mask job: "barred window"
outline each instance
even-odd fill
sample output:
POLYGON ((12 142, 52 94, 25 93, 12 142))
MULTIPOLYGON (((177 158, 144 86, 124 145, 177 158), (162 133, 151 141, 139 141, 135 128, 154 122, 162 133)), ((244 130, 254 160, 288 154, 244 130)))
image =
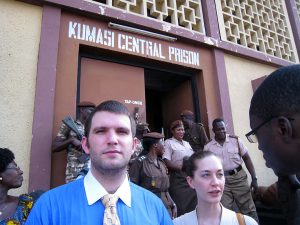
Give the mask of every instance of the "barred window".
POLYGON ((216 3, 219 22, 224 24, 224 26, 221 25, 221 39, 231 42, 286 60, 295 62, 295 47, 291 38, 292 34, 291 30, 288 24, 288 20, 285 5, 283 0, 215 0, 216 3))
POLYGON ((203 34, 205 33, 203 17, 202 10, 201 0, 86 0, 88 1, 97 2, 101 3, 124 10, 128 12, 139 14, 146 17, 151 18, 173 24, 177 26, 183 27, 189 30, 195 31, 199 32, 203 34))

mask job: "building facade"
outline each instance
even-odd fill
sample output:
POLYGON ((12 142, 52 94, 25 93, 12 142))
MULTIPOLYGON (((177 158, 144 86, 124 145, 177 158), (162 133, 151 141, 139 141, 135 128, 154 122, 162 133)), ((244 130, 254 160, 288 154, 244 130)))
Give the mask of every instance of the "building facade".
POLYGON ((24 171, 24 186, 16 192, 25 192, 40 189, 46 190, 62 184, 64 180, 66 153, 51 153, 51 144, 65 115, 76 117, 76 104, 83 100, 91 101, 97 104, 104 100, 115 99, 124 103, 131 111, 139 114, 140 121, 150 123, 150 130, 163 131, 167 136, 169 123, 178 118, 182 109, 190 109, 195 112, 196 120, 204 124, 208 133, 212 136, 211 123, 217 117, 224 117, 228 131, 241 137, 247 146, 259 176, 259 185, 267 185, 273 183, 276 178, 272 171, 266 168, 262 155, 255 144, 248 144, 244 135, 250 130, 248 114, 250 100, 254 90, 269 73, 282 66, 299 63, 300 41, 300 0, 147 0, 143 1, 135 0, 35 0, 0 0, 0 48, 1 104, 3 108, 0 113, 1 127, 1 146, 11 148, 16 153, 16 161, 24 171))

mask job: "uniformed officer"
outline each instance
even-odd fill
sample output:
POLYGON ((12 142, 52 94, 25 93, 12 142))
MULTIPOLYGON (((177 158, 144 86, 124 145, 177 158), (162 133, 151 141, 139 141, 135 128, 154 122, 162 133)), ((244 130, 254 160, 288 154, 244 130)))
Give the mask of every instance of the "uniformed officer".
POLYGON ((168 172, 167 168, 163 161, 160 157, 163 155, 164 151, 163 138, 165 137, 161 134, 156 132, 152 132, 143 134, 143 146, 145 155, 140 155, 131 165, 129 170, 129 174, 131 181, 149 190, 158 196, 163 202, 170 214, 173 218, 177 216, 177 209, 176 205, 169 194, 168 190, 170 183, 169 184, 168 172))
POLYGON ((184 110, 181 114, 181 119, 184 125, 185 131, 185 133, 183 139, 189 143, 195 152, 198 151, 203 151, 204 144, 205 145, 208 141, 208 140, 205 129, 202 123, 195 123, 194 120, 194 113, 188 110, 184 110))
POLYGON ((183 124, 181 120, 176 120, 171 123, 170 128, 171 134, 172 132, 172 137, 166 140, 164 144, 165 150, 163 155, 163 159, 167 166, 170 173, 170 186, 169 190, 170 194, 175 202, 177 206, 178 212, 178 216, 185 214, 194 210, 197 204, 197 200, 196 191, 190 187, 186 179, 187 175, 183 171, 184 163, 188 157, 189 157, 193 154, 193 150, 189 143, 183 140, 184 132, 184 128, 183 124))
POLYGON ((248 153, 247 149, 240 139, 236 136, 227 134, 225 124, 223 119, 217 118, 212 122, 214 135, 216 136, 204 146, 204 151, 210 151, 214 153, 222 159, 223 163, 224 173, 226 181, 224 191, 221 202, 225 207, 233 210, 234 202, 235 202, 239 210, 243 214, 248 215, 258 221, 258 218, 255 205, 254 204, 251 193, 251 189, 248 184, 246 172, 243 170, 242 166, 243 160, 250 174, 252 179, 251 186, 255 191, 258 187, 256 173, 251 159, 248 153))

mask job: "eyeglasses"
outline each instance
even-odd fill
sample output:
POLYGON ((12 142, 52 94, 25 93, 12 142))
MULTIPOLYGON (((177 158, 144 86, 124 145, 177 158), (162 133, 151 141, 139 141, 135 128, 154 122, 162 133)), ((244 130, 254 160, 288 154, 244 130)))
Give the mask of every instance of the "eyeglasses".
POLYGON ((6 169, 10 169, 20 171, 21 170, 19 166, 9 166, 11 167, 6 167, 6 169))
MULTIPOLYGON (((249 142, 252 143, 256 143, 258 142, 256 134, 259 129, 263 126, 269 122, 273 119, 277 117, 280 117, 278 116, 273 116, 263 122, 254 129, 249 132, 245 135, 249 142)), ((293 121, 294 119, 295 118, 290 118, 286 117, 289 121, 293 121)))

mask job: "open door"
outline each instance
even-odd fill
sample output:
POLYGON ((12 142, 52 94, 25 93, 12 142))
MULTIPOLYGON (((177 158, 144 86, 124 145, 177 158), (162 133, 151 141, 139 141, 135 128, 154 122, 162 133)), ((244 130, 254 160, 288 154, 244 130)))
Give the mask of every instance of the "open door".
POLYGON ((116 100, 126 105, 132 113, 138 109, 140 120, 146 119, 145 108, 144 69, 139 67, 130 66, 122 64, 87 58, 81 58, 81 66, 79 95, 78 97, 79 101, 89 101, 93 102, 97 105, 106 100, 116 100))
MULTIPOLYGON (((138 110, 141 120, 146 118, 145 111, 144 69, 139 67, 130 66, 122 64, 86 58, 81 58, 77 84, 77 103, 81 101, 89 101, 93 102, 97 105, 106 100, 116 100, 124 103, 132 113, 138 110)), ((53 154, 52 165, 51 186, 55 187, 65 183, 66 152, 61 152, 59 153, 53 154)))

